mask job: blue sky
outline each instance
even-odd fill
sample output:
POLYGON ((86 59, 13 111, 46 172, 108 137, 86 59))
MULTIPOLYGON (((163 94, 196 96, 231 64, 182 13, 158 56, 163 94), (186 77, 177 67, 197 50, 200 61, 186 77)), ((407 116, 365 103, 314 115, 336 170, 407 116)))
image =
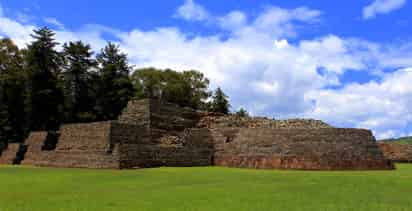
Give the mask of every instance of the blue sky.
POLYGON ((378 138, 412 135, 412 12, 412 2, 408 0, 366 0, 332 1, 316 0, 312 1, 228 0, 223 1, 213 0, 167 0, 135 1, 127 0, 118 2, 92 0, 86 1, 16 0, 10 1, 0 0, 0 37, 11 37, 22 48, 30 41, 31 30, 37 27, 48 26, 56 30, 58 42, 81 39, 91 44, 96 52, 109 40, 119 43, 130 58, 130 62, 139 67, 155 66, 161 68, 169 67, 177 70, 196 69, 205 73, 212 80, 212 87, 221 86, 229 95, 234 109, 244 107, 253 114, 281 118, 301 117, 322 119, 338 127, 359 127, 372 129, 378 138))

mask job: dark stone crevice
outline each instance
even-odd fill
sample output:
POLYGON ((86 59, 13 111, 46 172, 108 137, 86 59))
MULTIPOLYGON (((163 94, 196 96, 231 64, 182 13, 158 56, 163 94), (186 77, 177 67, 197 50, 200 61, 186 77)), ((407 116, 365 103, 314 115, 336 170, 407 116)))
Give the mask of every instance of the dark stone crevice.
POLYGON ((42 151, 52 151, 56 149, 57 144, 59 140, 60 134, 58 132, 54 131, 49 131, 47 134, 46 140, 44 141, 44 145, 42 147, 42 151))
POLYGON ((20 165, 22 161, 23 161, 28 148, 28 146, 23 144, 20 144, 19 147, 18 151, 17 151, 15 159, 13 161, 13 165, 20 165))

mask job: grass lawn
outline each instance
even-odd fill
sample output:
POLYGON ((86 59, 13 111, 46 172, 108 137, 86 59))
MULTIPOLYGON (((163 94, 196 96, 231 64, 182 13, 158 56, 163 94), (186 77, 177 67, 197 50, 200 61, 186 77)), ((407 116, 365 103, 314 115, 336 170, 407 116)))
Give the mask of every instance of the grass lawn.
POLYGON ((0 167, 0 211, 14 210, 19 211, 55 211, 66 210, 71 211, 94 210, 98 211, 111 210, 115 211, 130 210, 174 210, 178 211, 193 210, 206 210, 210 211, 237 210, 263 211, 276 210, 334 210, 412 210, 412 164, 399 164, 396 171, 348 171, 344 172, 288 171, 278 171, 234 169, 216 167, 194 168, 165 168, 134 170, 104 170, 58 169, 19 167, 0 167))

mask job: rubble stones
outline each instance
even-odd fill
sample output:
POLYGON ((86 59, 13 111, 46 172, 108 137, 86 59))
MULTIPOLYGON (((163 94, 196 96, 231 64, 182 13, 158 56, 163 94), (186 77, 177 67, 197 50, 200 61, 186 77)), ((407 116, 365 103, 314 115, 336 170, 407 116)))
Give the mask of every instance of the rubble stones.
POLYGON ((389 143, 387 142, 380 142, 379 145, 385 156, 389 159, 395 162, 399 162, 412 163, 412 144, 389 143))

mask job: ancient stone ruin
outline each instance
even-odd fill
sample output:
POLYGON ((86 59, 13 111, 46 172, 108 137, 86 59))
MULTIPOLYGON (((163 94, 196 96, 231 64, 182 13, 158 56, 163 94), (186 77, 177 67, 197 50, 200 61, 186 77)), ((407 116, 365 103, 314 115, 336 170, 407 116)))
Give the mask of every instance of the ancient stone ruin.
POLYGON ((386 157, 394 162, 408 163, 412 163, 412 144, 390 143, 392 142, 379 142, 379 145, 385 156, 386 157))
POLYGON ((1 153, 0 164, 18 164, 53 167, 100 168, 124 169, 166 166, 208 166, 212 165, 264 169, 297 169, 320 170, 349 170, 358 169, 367 170, 394 169, 392 162, 386 159, 383 154, 370 131, 361 129, 348 129, 334 128, 320 121, 296 119, 288 120, 276 120, 265 118, 242 118, 234 116, 203 112, 193 110, 157 100, 145 99, 147 100, 131 101, 118 119, 113 121, 63 125, 57 133, 37 132, 32 132, 24 144, 11 144, 1 153))

